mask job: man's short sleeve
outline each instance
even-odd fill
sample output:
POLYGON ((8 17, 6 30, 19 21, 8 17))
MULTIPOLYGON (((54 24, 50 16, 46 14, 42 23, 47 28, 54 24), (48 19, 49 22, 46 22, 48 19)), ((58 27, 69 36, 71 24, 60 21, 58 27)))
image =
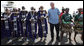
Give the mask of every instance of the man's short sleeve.
POLYGON ((60 12, 58 8, 57 7, 57 12, 59 16, 60 14, 60 12))
POLYGON ((48 16, 50 16, 50 12, 49 11, 51 10, 48 10, 48 16))

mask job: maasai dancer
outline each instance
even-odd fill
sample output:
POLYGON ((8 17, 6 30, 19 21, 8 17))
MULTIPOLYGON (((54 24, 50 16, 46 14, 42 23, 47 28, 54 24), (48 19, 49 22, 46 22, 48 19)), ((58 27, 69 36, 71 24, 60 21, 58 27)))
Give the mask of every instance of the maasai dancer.
POLYGON ((11 20, 10 20, 12 23, 12 30, 13 28, 12 33, 13 37, 19 37, 20 36, 19 33, 19 18, 18 20, 19 16, 18 18, 19 14, 19 11, 18 13, 17 9, 14 8, 14 10, 11 15, 11 20))
POLYGON ((62 33, 61 37, 62 39, 64 32, 69 33, 69 40, 71 40, 71 36, 72 28, 71 22, 72 24, 72 17, 70 13, 69 15, 69 8, 66 8, 66 13, 62 15, 62 28, 61 35, 62 33))
POLYGON ((11 14, 10 10, 6 9, 6 10, 7 11, 2 14, 4 18, 4 26, 3 24, 4 29, 5 30, 3 30, 5 34, 4 33, 5 37, 7 37, 9 41, 6 43, 9 43, 13 40, 10 39, 12 35, 11 36, 12 28, 10 18, 11 14))
MULTIPOLYGON (((3 33, 4 37, 8 37, 6 38, 11 37, 11 28, 9 18, 10 18, 10 14, 11 14, 9 10, 7 8, 4 13, 2 15, 2 19, 1 19, 3 23, 1 24, 3 28, 0 29, 4 29, 0 31, 4 33, 4 35, 3 33)), ((2 33, 1 32, 1 34, 2 34, 2 33)))
POLYGON ((27 24, 29 35, 29 36, 33 41, 34 42, 35 42, 37 29, 37 14, 34 7, 31 7, 31 11, 28 13, 27 20, 28 26, 27 24))
POLYGON ((48 30, 47 25, 46 14, 47 14, 46 10, 43 10, 43 6, 41 6, 39 11, 38 12, 38 34, 40 38, 41 36, 41 41, 45 40, 46 40, 47 35, 48 33, 47 28, 48 30), (43 37, 43 40, 42 39, 43 37))
POLYGON ((81 14, 82 10, 80 7, 78 10, 78 14, 75 16, 74 21, 75 24, 74 29, 75 32, 74 39, 76 43, 76 38, 75 40, 76 35, 80 32, 81 33, 83 33, 83 14, 81 14))
MULTIPOLYGON (((66 10, 65 12, 66 9, 63 7, 62 6, 62 11, 60 15, 59 16, 59 23, 60 21, 59 25, 60 24, 59 29, 61 32, 62 28, 62 19, 61 18, 64 13, 65 15, 66 10)), ((61 33, 61 37, 63 34, 64 33, 61 33)), ((61 38, 62 40, 62 37, 61 38)))
POLYGON ((23 37, 27 37, 28 33, 28 28, 26 28, 26 16, 28 13, 28 11, 26 11, 24 6, 22 6, 22 9, 19 14, 20 26, 20 33, 21 39, 18 40, 21 41, 22 41, 23 37))

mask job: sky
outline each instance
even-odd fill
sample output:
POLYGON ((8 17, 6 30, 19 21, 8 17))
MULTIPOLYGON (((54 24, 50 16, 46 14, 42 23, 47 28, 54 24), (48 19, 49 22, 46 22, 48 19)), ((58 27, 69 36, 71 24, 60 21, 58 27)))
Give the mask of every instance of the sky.
MULTIPOLYGON (((43 6, 45 10, 49 11, 47 10, 51 8, 50 6, 50 2, 52 2, 56 5, 54 6, 59 9, 61 13, 61 11, 62 7, 67 8, 71 9, 70 10, 69 13, 72 14, 74 12, 72 11, 77 11, 78 8, 83 8, 83 1, 14 1, 13 0, 14 4, 13 6, 17 8, 22 8, 20 7, 25 6, 26 10, 29 11, 30 11, 30 9, 32 6, 36 8, 36 11, 38 11, 40 6, 43 6)), ((1 1, 1 12, 4 12, 4 8, 3 5, 8 3, 6 2, 8 1, 1 1)))

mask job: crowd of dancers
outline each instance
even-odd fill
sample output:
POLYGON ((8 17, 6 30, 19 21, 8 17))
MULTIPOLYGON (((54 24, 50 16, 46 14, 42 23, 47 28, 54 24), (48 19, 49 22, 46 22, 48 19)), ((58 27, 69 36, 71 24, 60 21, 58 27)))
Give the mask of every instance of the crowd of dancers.
MULTIPOLYGON (((15 37, 19 38, 18 37, 24 38, 27 37, 27 40, 25 41, 29 41, 29 39, 32 39, 32 41, 36 41, 35 40, 37 36, 41 38, 42 41, 43 37, 45 41, 48 33, 48 26, 47 17, 48 19, 47 11, 43 9, 45 8, 42 6, 40 6, 38 13, 34 7, 31 7, 31 11, 24 10, 26 9, 24 8, 26 7, 22 6, 22 11, 19 7, 18 9, 14 8, 13 9, 11 12, 9 9, 5 9, 5 11, 6 12, 2 13, 1 20, 1 38, 6 38, 7 37, 8 38, 13 37, 11 38, 15 37), (38 34, 37 32, 38 30, 38 34)), ((63 34, 65 33, 69 33, 69 40, 71 40, 71 34, 73 31, 74 30, 75 33, 74 38, 74 39, 76 42, 75 38, 77 33, 80 32, 82 33, 81 36, 82 34, 81 38, 83 41, 83 9, 79 8, 77 13, 73 13, 73 15, 72 17, 70 13, 69 15, 69 8, 62 8, 62 11, 60 15, 59 16, 60 19, 59 20, 60 27, 59 25, 60 28, 58 29, 62 32, 60 34, 61 40, 63 38, 63 34), (72 20, 74 17, 74 21, 72 20), (73 29, 72 28, 73 26, 73 29)), ((20 39, 19 41, 21 41, 20 39)))

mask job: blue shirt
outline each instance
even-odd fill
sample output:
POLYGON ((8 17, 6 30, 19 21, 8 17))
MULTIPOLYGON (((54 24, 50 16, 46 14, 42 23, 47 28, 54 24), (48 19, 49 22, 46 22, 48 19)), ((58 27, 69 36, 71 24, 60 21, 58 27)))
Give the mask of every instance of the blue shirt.
POLYGON ((59 17, 60 13, 59 9, 55 8, 53 9, 49 9, 48 11, 49 23, 54 24, 58 24, 59 22, 59 17))

